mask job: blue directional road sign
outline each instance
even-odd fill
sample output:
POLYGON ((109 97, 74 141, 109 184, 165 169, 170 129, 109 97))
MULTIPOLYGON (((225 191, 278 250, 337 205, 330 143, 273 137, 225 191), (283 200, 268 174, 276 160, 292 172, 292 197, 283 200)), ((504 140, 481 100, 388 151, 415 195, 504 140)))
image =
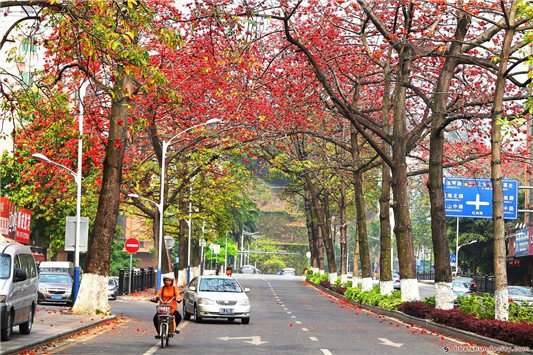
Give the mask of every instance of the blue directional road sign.
POLYGON ((451 263, 455 263, 456 261, 456 255, 452 253, 451 255, 450 253, 450 261, 451 263))
MULTIPOLYGON (((492 218, 492 182, 488 179, 449 178, 444 178, 445 210, 446 217, 492 218)), ((517 219, 518 207, 518 180, 507 180, 503 180, 504 216, 505 219, 517 219)))

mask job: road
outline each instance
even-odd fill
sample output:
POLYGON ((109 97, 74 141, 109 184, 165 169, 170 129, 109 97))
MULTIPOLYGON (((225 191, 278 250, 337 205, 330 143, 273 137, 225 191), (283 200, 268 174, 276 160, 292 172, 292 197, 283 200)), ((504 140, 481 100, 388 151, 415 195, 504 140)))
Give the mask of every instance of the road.
POLYGON ((144 355, 169 353, 192 354, 352 354, 445 354, 444 347, 457 344, 454 340, 435 335, 387 317, 372 313, 330 296, 304 283, 301 277, 270 275, 235 275, 244 287, 252 288, 249 294, 253 309, 250 325, 242 325, 239 320, 231 324, 223 320, 205 320, 201 323, 183 321, 180 326, 181 334, 173 338, 168 348, 161 349, 154 337, 155 332, 152 322, 154 304, 144 301, 111 301, 113 313, 123 317, 123 321, 100 327, 90 333, 50 346, 41 353, 54 354, 139 354, 144 355))

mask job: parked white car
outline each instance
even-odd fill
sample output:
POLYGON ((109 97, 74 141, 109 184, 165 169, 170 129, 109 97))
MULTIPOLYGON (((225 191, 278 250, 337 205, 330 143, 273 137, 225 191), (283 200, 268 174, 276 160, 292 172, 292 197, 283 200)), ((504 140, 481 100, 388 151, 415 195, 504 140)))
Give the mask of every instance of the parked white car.
POLYGON ((11 337, 12 331, 14 326, 18 325, 21 334, 30 334, 32 328, 37 302, 37 270, 34 257, 30 249, 26 246, 14 243, 0 243, 0 318, 1 340, 6 342, 11 337))
POLYGON ((211 275, 207 276, 199 276, 192 279, 190 283, 185 289, 183 295, 183 311, 184 319, 188 320, 194 315, 196 323, 201 322, 203 318, 226 318, 231 322, 235 319, 240 318, 243 324, 248 324, 250 320, 251 306, 249 299, 246 293, 251 291, 249 288, 243 288, 234 278, 224 275, 211 275))

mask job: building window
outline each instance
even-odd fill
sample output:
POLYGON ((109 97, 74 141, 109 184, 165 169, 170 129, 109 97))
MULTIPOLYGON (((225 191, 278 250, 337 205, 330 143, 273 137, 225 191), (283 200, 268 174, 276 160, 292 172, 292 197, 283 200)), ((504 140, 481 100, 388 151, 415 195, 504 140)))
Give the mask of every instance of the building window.
POLYGON ((34 53, 37 51, 37 47, 35 38, 33 37, 26 37, 24 41, 22 43, 22 51, 26 53, 29 52, 34 53))

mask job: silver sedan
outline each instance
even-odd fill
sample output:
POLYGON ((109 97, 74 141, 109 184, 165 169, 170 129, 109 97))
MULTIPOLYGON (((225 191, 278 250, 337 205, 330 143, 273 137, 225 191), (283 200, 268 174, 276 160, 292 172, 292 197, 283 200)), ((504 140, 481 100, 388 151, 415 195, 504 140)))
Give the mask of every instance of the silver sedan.
POLYGON ((190 283, 185 289, 183 295, 183 311, 184 319, 188 320, 194 315, 196 323, 201 322, 203 318, 226 318, 230 322, 239 317, 243 324, 248 324, 250 320, 251 308, 250 302, 246 294, 250 289, 241 287, 237 280, 229 276, 223 275, 211 275, 209 276, 201 276, 193 278, 190 283))

